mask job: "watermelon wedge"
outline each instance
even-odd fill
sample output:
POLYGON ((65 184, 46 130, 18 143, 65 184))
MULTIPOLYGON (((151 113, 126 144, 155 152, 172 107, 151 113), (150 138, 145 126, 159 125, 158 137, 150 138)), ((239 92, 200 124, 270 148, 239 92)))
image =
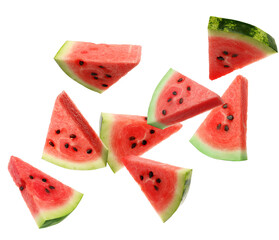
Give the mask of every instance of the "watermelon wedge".
POLYGON ((8 165, 8 169, 15 183, 19 189, 29 209, 39 228, 44 228, 58 223, 65 219, 77 206, 84 195, 69 187, 39 170, 27 163, 16 157, 12 156, 8 165))
POLYGON ((218 159, 236 161, 247 160, 246 140, 247 124, 248 87, 248 83, 247 79, 240 75, 238 75, 225 92, 222 97, 225 103, 223 106, 220 106, 212 110, 198 129, 190 141, 197 149, 206 155, 213 158, 218 159))
POLYGON ((66 74, 73 79, 84 86, 96 92, 101 93, 105 91, 136 66, 137 66, 140 61, 141 55, 141 46, 136 45, 98 44, 86 42, 70 41, 66 41, 54 58, 57 63, 66 74))
POLYGON ((225 75, 237 69, 242 68, 250 64, 266 57, 277 52, 277 47, 274 38, 262 30, 252 25, 231 19, 221 18, 211 16, 209 20, 208 27, 209 55, 209 78, 213 80, 225 75))
POLYGON ((148 118, 147 122, 151 125, 161 129, 163 129, 171 125, 185 120, 199 114, 211 109, 223 103, 222 99, 215 93, 178 72, 171 68, 165 75, 159 83, 156 88, 154 92, 149 106, 148 113, 148 118))
POLYGON ((107 150, 103 143, 73 102, 66 93, 64 90, 57 98, 54 106, 43 152, 42 158, 52 163, 65 168, 79 170, 86 170, 100 168, 106 166, 107 150))
POLYGON ((167 221, 173 214, 184 200, 188 192, 190 185, 192 173, 192 169, 188 169, 174 166, 136 156, 127 156, 122 158, 123 163, 134 179, 139 185, 141 189, 148 199, 153 207, 159 215, 163 222, 167 221))
POLYGON ((105 113, 101 113, 101 124, 100 137, 109 150, 107 161, 113 172, 117 172, 119 170, 123 167, 123 163, 121 161, 121 157, 128 155, 141 155, 179 130, 183 126, 179 123, 174 125, 166 129, 162 130, 147 124, 147 118, 143 116, 131 115, 117 114, 105 113))

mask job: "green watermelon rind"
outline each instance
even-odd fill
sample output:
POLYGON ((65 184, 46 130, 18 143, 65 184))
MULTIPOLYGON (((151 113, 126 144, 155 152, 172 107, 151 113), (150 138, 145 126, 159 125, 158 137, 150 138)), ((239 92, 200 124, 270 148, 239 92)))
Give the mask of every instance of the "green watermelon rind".
POLYGON ((166 209, 161 212, 159 214, 163 222, 166 222, 174 213, 178 208, 184 201, 185 200, 189 190, 191 181, 192 173, 192 169, 189 169, 183 168, 177 171, 177 182, 175 190, 175 196, 166 208, 166 209))
POLYGON ((82 162, 78 162, 66 161, 63 159, 55 157, 50 155, 45 152, 43 152, 42 159, 64 168, 75 170, 90 170, 106 167, 108 152, 107 148, 104 146, 100 157, 92 161, 82 162))
POLYGON ((245 150, 223 150, 214 148, 210 146, 204 142, 202 140, 197 134, 194 134, 192 138, 190 139, 190 143, 199 150, 199 151, 208 156, 215 159, 233 161, 243 161, 248 159, 247 156, 247 151, 245 150))
POLYGON ((108 149, 107 162, 110 167, 114 173, 115 173, 120 170, 123 166, 122 162, 114 155, 111 149, 110 144, 110 139, 111 131, 113 124, 114 118, 113 114, 105 113, 101 113, 100 122, 100 138, 105 145, 108 149))
POLYGON ((148 115, 147 122, 148 124, 161 129, 164 129, 168 127, 168 125, 166 125, 157 121, 156 116, 157 103, 161 93, 168 81, 174 73, 175 72, 171 67, 161 80, 157 86, 153 94, 149 107, 148 111, 148 115))
POLYGON ((72 41, 66 41, 62 46, 55 56, 54 58, 57 63, 64 72, 71 78, 80 84, 89 89, 99 93, 102 93, 104 90, 97 88, 85 82, 74 73, 65 62, 63 59, 71 50, 71 49, 74 44, 74 42, 72 41))
POLYGON ((243 41, 249 44, 253 45, 268 55, 278 52, 276 43, 274 38, 267 33, 257 27, 250 24, 235 20, 223 18, 218 17, 210 16, 208 27, 208 32, 209 36, 217 36, 230 38, 243 41))
POLYGON ((57 207, 53 209, 42 210, 35 218, 36 223, 39 228, 45 228, 56 224, 60 222, 66 218, 77 206, 81 200, 83 196, 83 194, 75 190, 74 190, 73 194, 71 198, 67 203, 63 204, 63 206, 57 207))

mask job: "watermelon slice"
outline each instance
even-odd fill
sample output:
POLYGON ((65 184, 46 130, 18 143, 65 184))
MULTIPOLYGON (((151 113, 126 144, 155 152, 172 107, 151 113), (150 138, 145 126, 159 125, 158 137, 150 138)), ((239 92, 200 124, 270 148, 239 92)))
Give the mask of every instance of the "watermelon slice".
POLYGON ((39 228, 44 228, 59 223, 69 215, 78 205, 83 195, 79 192, 51 177, 20 159, 13 156, 10 159, 8 167, 10 173, 15 183, 18 187, 27 205, 39 228))
POLYGON ((190 185, 192 173, 192 169, 187 169, 170 165, 155 161, 138 157, 139 156, 127 156, 122 158, 122 161, 132 176, 139 185, 141 189, 148 199, 161 218, 163 222, 167 221, 173 214, 184 200, 188 192, 190 185))
POLYGON ((215 93, 178 72, 172 69, 170 69, 165 75, 160 82, 156 88, 153 94, 152 99, 149 106, 148 113, 148 124, 149 124, 158 128, 163 129, 171 125, 185 120, 208 110, 222 104, 222 99, 215 93))
POLYGON ((179 130, 183 126, 179 123, 174 125, 166 129, 162 130, 151 126, 147 124, 147 118, 143 116, 131 115, 117 114, 105 113, 101 113, 101 125, 100 136, 102 140, 109 150, 107 161, 114 173, 121 169, 123 165, 121 161, 121 157, 127 155, 140 155, 144 153, 171 135, 179 130))
POLYGON ((219 159, 236 161, 247 160, 246 142, 247 120, 248 89, 248 83, 247 79, 240 75, 238 75, 223 95, 222 98, 225 102, 225 104, 212 110, 193 136, 190 141, 197 149, 206 155, 213 158, 219 159))
POLYGON ((87 42, 66 41, 54 58, 63 71, 70 77, 79 83, 88 88, 99 93, 101 93, 106 90, 136 66, 137 66, 140 61, 141 55, 141 46, 135 45, 100 44, 96 44, 87 42))
POLYGON ((50 162, 65 168, 81 170, 86 170, 106 167, 107 149, 102 142, 99 137, 92 128, 66 93, 64 90, 56 99, 47 135, 42 158, 50 162))
POLYGON ((209 20, 208 27, 209 53, 209 78, 213 80, 225 75, 235 70, 257 61, 277 52, 277 48, 275 40, 268 34, 262 30, 252 25, 239 21, 211 16, 209 20))

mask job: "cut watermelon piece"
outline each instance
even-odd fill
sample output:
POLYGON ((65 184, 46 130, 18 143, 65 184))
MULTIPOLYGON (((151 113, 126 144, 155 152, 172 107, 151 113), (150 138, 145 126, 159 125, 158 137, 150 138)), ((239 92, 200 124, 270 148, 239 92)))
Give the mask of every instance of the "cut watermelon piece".
POLYGON ((135 156, 127 156, 122 158, 122 161, 132 176, 139 185, 141 189, 148 199, 161 218, 163 222, 167 221, 173 214, 184 200, 188 192, 190 185, 192 173, 192 169, 188 169, 174 166, 151 160, 135 156))
POLYGON ((225 75, 237 69, 242 68, 250 64, 277 52, 277 47, 274 38, 262 30, 252 25, 242 22, 230 19, 220 18, 211 16, 209 20, 208 27, 209 53, 209 78, 213 80, 225 75))
POLYGON ((212 110, 193 136, 190 141, 197 149, 206 155, 213 158, 234 161, 247 160, 246 142, 247 122, 248 89, 248 83, 247 79, 240 75, 238 75, 223 95, 222 98, 225 102, 225 104, 212 110))
POLYGON ((162 130, 151 126, 147 124, 147 118, 143 116, 118 114, 101 113, 101 125, 100 136, 102 140, 109 150, 107 161, 114 173, 121 169, 123 165, 121 161, 121 157, 128 155, 140 155, 144 153, 176 132, 183 126, 178 123, 166 129, 162 130))
POLYGON ((65 168, 81 170, 86 170, 106 167, 107 149, 98 136, 66 93, 64 90, 56 99, 49 127, 42 158, 50 162, 65 168))
POLYGON ((79 83, 88 88, 99 93, 101 93, 106 90, 136 66, 137 66, 140 61, 141 55, 141 46, 135 45, 97 44, 86 42, 66 41, 54 58, 63 71, 70 77, 79 83))
POLYGON ((149 106, 148 113, 148 124, 149 124, 158 128, 163 129, 171 125, 185 120, 215 107, 223 103, 221 98, 215 93, 178 72, 172 69, 170 69, 165 75, 160 82, 156 88, 153 94, 152 99, 149 106))
POLYGON ((64 219, 76 208, 83 196, 83 194, 62 183, 39 170, 27 163, 16 157, 12 156, 8 166, 9 171, 15 183, 18 187, 29 209, 39 228, 44 228, 59 223, 64 219))

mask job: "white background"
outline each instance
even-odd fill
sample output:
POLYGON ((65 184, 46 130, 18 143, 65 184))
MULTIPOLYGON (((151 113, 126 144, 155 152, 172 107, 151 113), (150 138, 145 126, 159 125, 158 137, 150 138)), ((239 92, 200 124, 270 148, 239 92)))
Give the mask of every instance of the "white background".
POLYGON ((26 1, 2 1, 0 5, 1 38, 0 51, 1 80, 0 95, 1 100, 0 165, 0 239, 78 239, 172 239, 177 238, 193 240, 200 239, 219 240, 278 239, 279 209, 278 185, 279 181, 278 156, 278 75, 278 53, 214 81, 208 79, 207 24, 210 15, 235 19, 256 25, 272 35, 279 44, 278 10, 275 5, 276 1, 197 1, 143 1, 102 0, 94 1, 26 1), (95 130, 99 133, 99 118, 101 112, 146 115, 150 99, 157 84, 170 67, 177 70, 221 95, 238 73, 248 78, 249 84, 248 125, 247 141, 249 161, 239 162, 230 162, 212 159, 200 153, 188 141, 208 113, 205 113, 183 122, 183 128, 177 133, 145 154, 144 157, 179 166, 193 169, 192 183, 186 201, 166 223, 162 222, 125 168, 114 175, 109 167, 92 171, 75 171, 61 168, 41 159, 42 152, 55 98, 62 90, 66 91, 95 130), (85 41, 99 43, 122 43, 142 45, 142 58, 140 64, 111 88, 102 94, 95 93, 73 81, 60 69, 52 58, 66 40, 85 41), (45 229, 38 229, 7 169, 8 162, 11 155, 19 157, 52 176, 83 193, 84 197, 73 213, 59 224, 45 229))

